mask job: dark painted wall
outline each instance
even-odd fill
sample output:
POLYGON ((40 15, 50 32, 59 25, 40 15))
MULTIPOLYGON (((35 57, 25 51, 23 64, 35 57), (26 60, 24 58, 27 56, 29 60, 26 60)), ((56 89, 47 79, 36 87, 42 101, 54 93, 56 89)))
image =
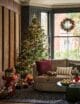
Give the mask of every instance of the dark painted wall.
POLYGON ((21 9, 21 40, 24 40, 24 35, 26 31, 27 27, 29 24, 29 6, 22 6, 21 9))
MULTIPOLYGON (((53 22, 50 20, 51 18, 50 17, 51 15, 50 14, 52 13, 52 9, 49 8, 44 8, 44 7, 35 7, 35 6, 23 6, 21 7, 21 34, 22 36, 21 36, 21 39, 23 41, 24 40, 24 35, 26 33, 27 28, 31 22, 33 16, 35 14, 40 22, 41 18, 40 18, 41 12, 47 12, 49 17, 48 21, 53 22)), ((49 32, 51 32, 51 28, 49 28, 50 29, 49 32)), ((51 27, 51 26, 48 26, 51 27)), ((50 25, 50 24, 49 24, 50 25)), ((49 34, 49 33, 48 34, 49 34)))

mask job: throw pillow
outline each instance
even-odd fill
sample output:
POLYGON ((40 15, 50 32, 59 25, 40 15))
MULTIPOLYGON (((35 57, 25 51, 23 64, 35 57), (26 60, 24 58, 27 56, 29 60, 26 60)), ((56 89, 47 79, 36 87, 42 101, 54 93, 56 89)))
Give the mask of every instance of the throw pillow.
POLYGON ((52 76, 56 76, 56 72, 54 71, 49 71, 48 70, 47 75, 52 76))
POLYGON ((41 60, 43 61, 38 61, 37 60, 36 65, 38 72, 39 75, 46 74, 47 72, 52 70, 52 61, 50 60, 41 60))
POLYGON ((60 75, 71 75, 72 67, 57 67, 57 74, 60 75))
POLYGON ((77 68, 77 69, 80 73, 80 63, 70 62, 69 65, 70 66, 74 67, 73 68, 73 69, 76 68, 77 68))

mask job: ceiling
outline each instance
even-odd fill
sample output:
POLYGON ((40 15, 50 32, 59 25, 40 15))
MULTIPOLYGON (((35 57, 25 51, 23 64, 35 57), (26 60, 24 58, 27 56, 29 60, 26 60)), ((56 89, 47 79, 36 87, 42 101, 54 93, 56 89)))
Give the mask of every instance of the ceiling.
POLYGON ((28 5, 37 6, 45 6, 43 7, 47 6, 48 7, 60 6, 64 5, 62 6, 67 5, 68 6, 75 5, 73 6, 77 5, 78 6, 79 5, 80 7, 80 0, 16 0, 14 1, 19 2, 23 5, 27 5, 28 3, 28 5))

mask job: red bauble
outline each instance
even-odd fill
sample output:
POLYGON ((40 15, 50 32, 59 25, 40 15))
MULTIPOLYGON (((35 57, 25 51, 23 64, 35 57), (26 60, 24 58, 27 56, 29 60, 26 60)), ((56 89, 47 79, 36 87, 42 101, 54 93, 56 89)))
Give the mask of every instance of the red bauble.
POLYGON ((75 80, 77 83, 80 79, 78 76, 76 78, 75 76, 75 80))
POLYGON ((13 80, 17 80, 18 76, 19 75, 15 74, 13 76, 13 80))

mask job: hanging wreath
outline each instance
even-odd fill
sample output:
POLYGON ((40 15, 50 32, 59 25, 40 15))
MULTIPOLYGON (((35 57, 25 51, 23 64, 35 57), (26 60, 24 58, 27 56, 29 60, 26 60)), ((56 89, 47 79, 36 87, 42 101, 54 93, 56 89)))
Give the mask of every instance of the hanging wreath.
POLYGON ((66 31, 68 32, 72 30, 73 29, 75 25, 73 20, 68 18, 65 18, 61 23, 61 28, 66 31))

